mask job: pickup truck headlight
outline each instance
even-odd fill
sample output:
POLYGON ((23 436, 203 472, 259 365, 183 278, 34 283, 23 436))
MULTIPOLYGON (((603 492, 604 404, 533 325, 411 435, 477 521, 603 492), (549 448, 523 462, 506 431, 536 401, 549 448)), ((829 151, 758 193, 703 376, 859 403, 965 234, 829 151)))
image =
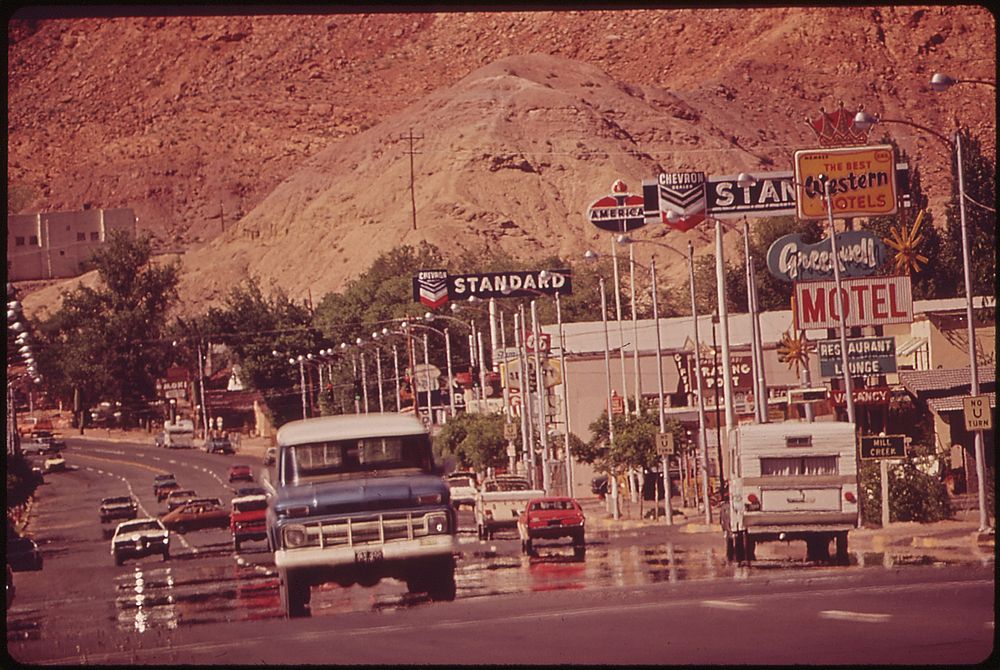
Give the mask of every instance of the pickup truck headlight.
POLYGON ((306 529, 302 526, 296 525, 292 525, 284 528, 284 538, 286 546, 293 548, 299 547, 305 545, 307 541, 307 536, 306 529))
POLYGON ((426 520, 427 531, 429 535, 438 534, 445 534, 449 532, 448 515, 444 513, 436 514, 427 515, 426 520))

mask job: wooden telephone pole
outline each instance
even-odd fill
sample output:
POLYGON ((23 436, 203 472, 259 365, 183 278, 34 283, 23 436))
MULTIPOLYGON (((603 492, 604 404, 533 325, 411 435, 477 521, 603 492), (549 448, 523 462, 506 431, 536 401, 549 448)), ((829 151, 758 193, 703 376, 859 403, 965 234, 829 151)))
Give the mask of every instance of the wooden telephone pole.
POLYGON ((417 229, 415 202, 414 185, 414 161, 413 156, 421 152, 414 149, 414 141, 424 139, 424 134, 415 136, 411 127, 406 136, 402 135, 397 139, 409 141, 409 148, 405 152, 409 155, 410 171, 410 182, 411 204, 413 230, 417 229))

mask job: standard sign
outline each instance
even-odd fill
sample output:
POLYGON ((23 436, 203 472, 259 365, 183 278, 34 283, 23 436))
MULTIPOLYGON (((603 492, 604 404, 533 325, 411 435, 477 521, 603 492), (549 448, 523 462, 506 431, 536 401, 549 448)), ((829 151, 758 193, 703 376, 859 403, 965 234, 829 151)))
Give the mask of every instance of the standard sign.
POLYGON ((893 147, 889 145, 867 146, 795 151, 794 158, 797 216, 802 219, 826 219, 828 215, 825 193, 826 184, 830 193, 833 215, 841 218, 860 216, 882 216, 894 214, 897 210, 897 196, 893 147))
MULTIPOLYGON (((849 373, 853 376, 878 375, 897 372, 895 345, 894 337, 876 337, 847 339, 848 363, 849 373)), ((819 356, 821 377, 839 377, 842 373, 841 364, 842 362, 840 340, 822 340, 817 342, 817 351, 819 356)))
POLYGON ((970 432, 980 430, 992 430, 992 415, 988 396, 984 395, 963 398, 963 405, 966 430, 970 432))
POLYGON ((498 298, 533 297, 539 294, 552 295, 572 295, 572 279, 570 269, 553 270, 496 272, 477 274, 450 275, 444 270, 421 270, 413 279, 413 300, 432 308, 440 307, 449 300, 466 300, 472 297, 483 299, 498 298))
MULTIPOLYGON (((913 311, 910 276, 896 276, 878 276, 843 279, 840 284, 846 300, 845 321, 847 327, 873 326, 900 323, 912 323, 913 311)), ((832 328, 839 328, 839 310, 842 300, 838 298, 834 281, 810 281, 793 283, 794 304, 797 330, 832 328)))
POLYGON ((866 460, 879 459, 899 459, 906 458, 905 439, 905 435, 887 435, 885 436, 862 436, 860 444, 861 452, 861 458, 866 460))

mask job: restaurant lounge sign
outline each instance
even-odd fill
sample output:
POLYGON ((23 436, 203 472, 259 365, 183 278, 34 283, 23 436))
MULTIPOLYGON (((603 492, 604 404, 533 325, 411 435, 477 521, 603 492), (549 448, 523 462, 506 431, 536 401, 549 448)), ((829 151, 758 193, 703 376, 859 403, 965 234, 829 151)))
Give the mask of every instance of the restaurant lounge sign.
POLYGON ((841 303, 845 304, 844 317, 846 327, 854 327, 909 323, 913 322, 913 306, 910 277, 902 275, 852 278, 840 280, 842 294, 837 293, 834 281, 801 281, 793 283, 793 295, 795 311, 796 328, 800 330, 832 328, 839 328, 841 303))

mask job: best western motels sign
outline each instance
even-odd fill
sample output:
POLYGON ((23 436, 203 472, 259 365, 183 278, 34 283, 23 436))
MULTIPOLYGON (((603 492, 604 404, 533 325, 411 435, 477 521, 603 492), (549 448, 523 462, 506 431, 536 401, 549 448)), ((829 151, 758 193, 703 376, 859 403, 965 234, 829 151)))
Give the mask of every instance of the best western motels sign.
POLYGON ((842 295, 838 295, 834 281, 820 281, 794 282, 793 289, 796 323, 796 328, 802 330, 840 327, 840 307, 842 302, 847 303, 844 314, 846 327, 871 326, 913 322, 913 305, 910 278, 906 276, 873 276, 841 279, 842 295))
POLYGON ((802 219, 824 219, 828 217, 824 184, 828 181, 833 215, 839 217, 891 215, 897 211, 897 198, 894 155, 891 145, 873 145, 873 146, 802 150, 794 152, 797 216, 802 219))

